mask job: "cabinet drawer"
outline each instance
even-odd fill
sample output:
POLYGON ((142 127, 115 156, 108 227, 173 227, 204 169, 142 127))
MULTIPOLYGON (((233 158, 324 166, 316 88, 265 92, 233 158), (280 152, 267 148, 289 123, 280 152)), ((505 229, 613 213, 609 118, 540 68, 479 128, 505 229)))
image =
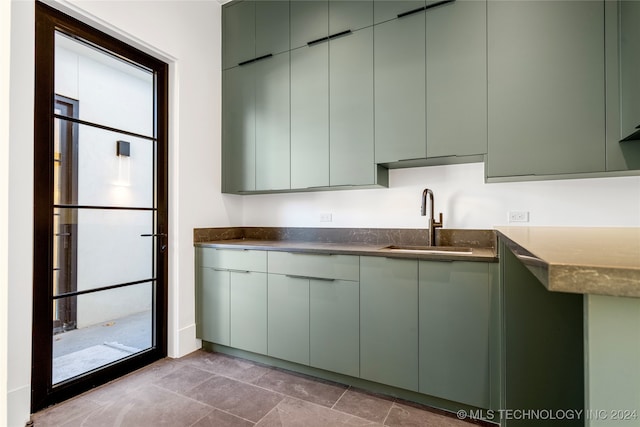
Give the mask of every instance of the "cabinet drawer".
POLYGON ((329 254, 325 255, 315 254, 306 254, 283 252, 268 252, 268 268, 270 273, 308 277, 357 281, 359 280, 359 257, 352 255, 341 255, 329 254))
POLYGON ((233 270, 253 271, 258 272, 266 272, 267 260, 267 256, 265 251, 234 249, 202 248, 196 248, 196 264, 202 267, 206 267, 233 270))

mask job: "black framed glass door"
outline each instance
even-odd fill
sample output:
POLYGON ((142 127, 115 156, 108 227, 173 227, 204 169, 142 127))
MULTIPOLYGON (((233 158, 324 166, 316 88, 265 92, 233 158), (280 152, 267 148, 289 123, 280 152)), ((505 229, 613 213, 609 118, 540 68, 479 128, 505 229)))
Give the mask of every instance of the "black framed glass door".
POLYGON ((37 410, 141 367, 166 355, 167 263, 167 65, 156 59, 49 7, 36 2, 36 57, 34 235, 34 298, 32 368, 32 411, 37 410))

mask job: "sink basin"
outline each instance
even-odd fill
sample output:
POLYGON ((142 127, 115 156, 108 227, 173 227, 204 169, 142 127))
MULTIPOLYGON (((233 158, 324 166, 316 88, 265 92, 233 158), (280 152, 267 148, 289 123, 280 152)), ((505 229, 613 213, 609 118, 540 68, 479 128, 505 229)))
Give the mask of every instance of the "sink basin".
POLYGON ((410 253, 435 254, 472 254, 472 248, 468 247, 461 247, 439 246, 402 246, 392 245, 383 248, 393 252, 410 253))

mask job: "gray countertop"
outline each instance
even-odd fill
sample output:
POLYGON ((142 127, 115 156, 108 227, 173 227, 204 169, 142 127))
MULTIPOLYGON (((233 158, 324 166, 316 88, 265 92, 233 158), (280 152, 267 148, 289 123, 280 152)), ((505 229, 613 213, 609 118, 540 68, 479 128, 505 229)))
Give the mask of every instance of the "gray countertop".
POLYGON ((542 283, 550 291, 632 297, 640 297, 640 228, 590 227, 497 227, 499 236, 516 256, 542 283))

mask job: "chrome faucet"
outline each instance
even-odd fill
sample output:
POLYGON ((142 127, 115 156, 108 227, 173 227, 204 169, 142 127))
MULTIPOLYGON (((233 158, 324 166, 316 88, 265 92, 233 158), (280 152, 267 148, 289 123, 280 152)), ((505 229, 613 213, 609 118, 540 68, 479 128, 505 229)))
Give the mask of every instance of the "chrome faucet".
POLYGON ((439 228, 443 227, 443 217, 441 212, 439 215, 439 220, 437 223, 434 219, 434 199, 433 192, 427 188, 423 190, 422 196, 421 215, 426 216, 427 197, 429 198, 430 206, 430 215, 428 221, 428 246, 435 246, 435 228, 439 228))

